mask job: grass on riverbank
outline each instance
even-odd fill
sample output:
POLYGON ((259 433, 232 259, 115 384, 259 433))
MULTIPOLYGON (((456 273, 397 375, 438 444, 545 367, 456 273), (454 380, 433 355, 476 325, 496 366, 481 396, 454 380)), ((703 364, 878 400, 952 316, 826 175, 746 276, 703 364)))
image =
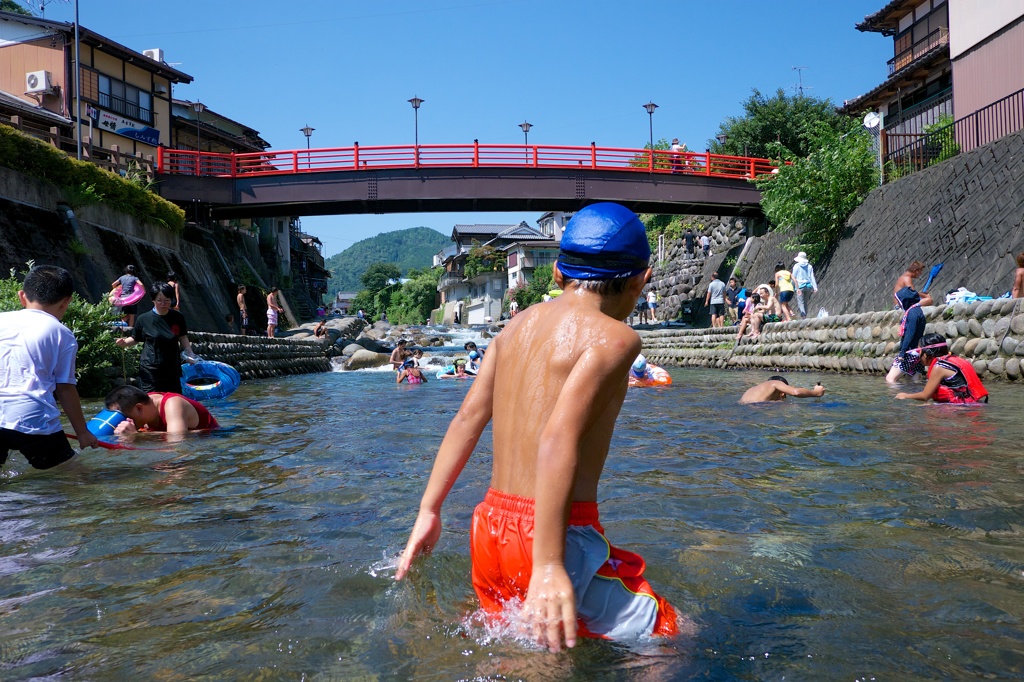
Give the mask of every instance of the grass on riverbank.
POLYGON ((161 225, 175 233, 182 233, 186 216, 181 208, 148 190, 149 184, 140 173, 130 173, 128 177, 123 177, 87 162, 70 158, 65 152, 4 124, 0 124, 0 165, 29 176, 55 184, 64 191, 66 200, 74 208, 91 203, 100 203, 145 222, 161 225))

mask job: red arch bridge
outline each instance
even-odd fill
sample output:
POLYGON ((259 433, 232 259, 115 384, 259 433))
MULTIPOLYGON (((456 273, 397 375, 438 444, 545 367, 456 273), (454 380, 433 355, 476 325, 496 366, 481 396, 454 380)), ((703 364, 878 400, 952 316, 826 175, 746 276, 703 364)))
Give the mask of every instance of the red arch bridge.
POLYGON ((702 153, 590 146, 496 145, 475 143, 451 145, 363 146, 229 154, 160 148, 158 156, 159 193, 180 205, 204 204, 214 219, 254 217, 454 211, 572 211, 598 201, 616 201, 640 213, 760 216, 760 193, 751 180, 760 175, 770 173, 778 166, 765 159, 702 153))

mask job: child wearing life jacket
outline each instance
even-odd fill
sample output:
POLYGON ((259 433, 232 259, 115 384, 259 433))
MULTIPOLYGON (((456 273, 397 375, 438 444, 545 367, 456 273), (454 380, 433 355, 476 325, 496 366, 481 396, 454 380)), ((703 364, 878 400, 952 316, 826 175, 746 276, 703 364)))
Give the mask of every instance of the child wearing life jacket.
POLYGON ((922 358, 928 369, 928 380, 923 390, 916 393, 901 392, 896 395, 896 399, 911 399, 925 401, 931 399, 939 403, 967 404, 988 402, 988 393, 970 362, 949 352, 946 339, 940 334, 933 334, 923 336, 920 348, 922 358))

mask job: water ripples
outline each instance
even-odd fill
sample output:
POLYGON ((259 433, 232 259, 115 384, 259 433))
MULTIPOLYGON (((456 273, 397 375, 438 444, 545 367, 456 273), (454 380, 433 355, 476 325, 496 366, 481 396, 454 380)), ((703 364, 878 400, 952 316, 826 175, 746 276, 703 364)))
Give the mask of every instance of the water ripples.
MULTIPOLYGON (((696 634, 669 642, 623 645, 585 640, 572 652, 538 653, 516 634, 480 622, 469 579, 468 522, 490 479, 489 433, 484 438, 444 507, 445 531, 437 548, 400 584, 391 580, 437 448, 468 386, 461 382, 395 387, 385 372, 335 373, 250 382, 213 410, 230 431, 177 443, 147 439, 139 450, 88 454, 66 471, 34 472, 15 454, 0 486, 0 679, 92 679, 346 679, 488 680, 507 679, 917 679, 1024 676, 1024 615, 1024 457, 1016 387, 996 385, 987 409, 953 410, 895 403, 877 378, 824 376, 827 398, 743 407, 734 401, 764 373, 677 371, 671 390, 630 390, 619 421, 601 493, 601 514, 611 542, 643 554, 654 587, 700 625, 696 634)), ((819 377, 794 374, 793 383, 810 386, 819 377)))

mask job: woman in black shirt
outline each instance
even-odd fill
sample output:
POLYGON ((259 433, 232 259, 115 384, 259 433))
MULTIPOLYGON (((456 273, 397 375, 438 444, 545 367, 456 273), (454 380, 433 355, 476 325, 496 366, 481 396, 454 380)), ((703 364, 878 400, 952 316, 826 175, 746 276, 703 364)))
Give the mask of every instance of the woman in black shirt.
POLYGON ((116 339, 115 343, 124 349, 140 342, 144 344, 141 355, 139 375, 142 391, 181 394, 181 353, 190 359, 194 357, 187 334, 187 325, 184 317, 180 312, 171 309, 175 302, 173 285, 163 282, 157 282, 150 289, 150 295, 153 301, 153 309, 136 317, 132 336, 116 339))

